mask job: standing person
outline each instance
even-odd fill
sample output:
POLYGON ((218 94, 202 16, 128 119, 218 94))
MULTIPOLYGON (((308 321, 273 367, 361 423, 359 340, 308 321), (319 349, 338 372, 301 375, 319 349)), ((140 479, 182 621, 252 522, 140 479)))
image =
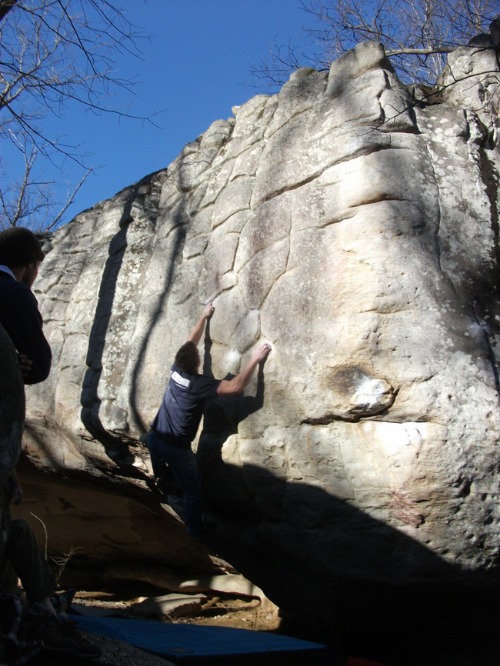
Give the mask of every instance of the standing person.
POLYGON ((24 383, 30 385, 47 379, 51 365, 51 350, 43 332, 43 324, 36 299, 31 289, 38 274, 39 267, 45 256, 38 238, 30 230, 19 227, 13 227, 0 232, 0 322, 13 342, 19 356, 24 383))
MULTIPOLYGON (((47 378, 50 371, 52 356, 50 346, 43 332, 43 324, 36 299, 31 289, 38 274, 39 267, 45 256, 39 240, 31 230, 20 227, 12 227, 0 232, 0 323, 11 340, 18 355, 21 373, 25 384, 39 383, 47 378)), ((8 484, 10 493, 3 493, 8 506, 10 500, 20 501, 21 493, 13 468, 8 484)))
POLYGON ((154 477, 158 481, 166 466, 170 467, 183 492, 184 520, 187 531, 191 536, 201 537, 206 529, 202 519, 202 501, 201 480, 196 457, 191 448, 191 444, 196 435, 207 400, 220 396, 234 395, 242 392, 252 377, 257 366, 266 359, 271 349, 270 343, 265 342, 258 345, 253 349, 250 359, 241 372, 230 380, 219 380, 199 373, 201 361, 197 346, 205 329, 206 321, 212 317, 214 310, 213 304, 209 303, 204 309, 199 319, 190 334, 187 342, 181 346, 176 355, 171 370, 170 378, 159 410, 152 424, 152 429, 145 438, 150 453, 154 477))
MULTIPOLYGON (((36 299, 31 289, 38 274, 39 267, 45 256, 38 238, 27 228, 13 227, 0 232, 0 323, 12 341, 17 352, 24 384, 34 384, 45 380, 49 375, 52 357, 50 346, 43 332, 43 323, 36 299)), ((41 614, 38 627, 43 644, 48 650, 75 654, 79 656, 92 658, 100 655, 100 649, 84 639, 65 616, 59 616, 52 602, 52 596, 57 588, 56 580, 48 564, 41 554, 29 524, 23 520, 11 520, 9 502, 19 503, 22 498, 22 491, 13 467, 9 477, 0 487, 0 574, 7 575, 10 566, 20 579, 27 597, 33 608, 40 608, 41 614)))
MULTIPOLYGON (((39 267, 45 256, 39 240, 31 230, 20 227, 12 227, 0 232, 0 323, 12 341, 18 356, 22 376, 25 384, 36 384, 46 379, 50 371, 52 356, 50 346, 43 332, 43 324, 36 299, 31 289, 38 274, 39 267)), ((10 489, 5 498, 7 506, 11 499, 19 502, 22 494, 15 475, 16 470, 12 469, 8 485, 10 489)))

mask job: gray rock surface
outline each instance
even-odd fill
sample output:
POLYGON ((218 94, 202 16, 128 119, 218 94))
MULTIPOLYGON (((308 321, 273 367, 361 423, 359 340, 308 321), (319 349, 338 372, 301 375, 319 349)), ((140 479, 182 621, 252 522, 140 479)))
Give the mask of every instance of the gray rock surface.
MULTIPOLYGON (((29 429, 26 446, 31 460, 64 474, 113 480, 134 518, 129 538, 138 545, 144 528, 129 493, 147 494, 148 459, 139 438, 157 411, 173 357, 209 296, 216 299, 205 360, 216 377, 237 372, 255 342, 268 338, 274 350, 243 399, 220 401, 209 407, 198 445, 209 500, 220 527, 212 546, 290 613, 310 611, 312 618, 329 616, 331 590, 378 586, 437 586, 465 580, 499 585, 499 435, 497 346, 500 328, 498 293, 499 152, 495 126, 499 105, 498 66, 494 50, 469 48, 452 53, 437 103, 417 102, 395 76, 380 44, 364 42, 332 64, 329 72, 298 70, 276 96, 258 95, 234 110, 233 118, 216 121, 169 166, 84 212, 54 235, 36 288, 55 358, 49 381, 29 391, 29 429)), ((105 498, 92 497, 94 519, 88 525, 114 542, 116 557, 127 557, 128 544, 105 518, 105 498)), ((62 525, 67 515, 51 507, 62 525)))

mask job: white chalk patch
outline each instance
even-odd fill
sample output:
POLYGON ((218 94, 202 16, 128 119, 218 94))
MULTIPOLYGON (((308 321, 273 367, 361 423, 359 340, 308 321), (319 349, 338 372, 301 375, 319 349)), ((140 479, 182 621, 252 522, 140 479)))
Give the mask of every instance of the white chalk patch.
POLYGON ((370 379, 366 378, 357 389, 351 400, 351 404, 372 408, 382 402, 386 402, 384 398, 388 391, 388 385, 385 381, 377 379, 370 379))

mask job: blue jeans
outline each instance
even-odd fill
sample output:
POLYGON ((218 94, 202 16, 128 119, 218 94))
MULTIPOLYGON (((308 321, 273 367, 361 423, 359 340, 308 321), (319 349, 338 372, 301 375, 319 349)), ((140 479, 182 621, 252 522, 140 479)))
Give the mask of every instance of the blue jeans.
POLYGON ((154 477, 159 478, 167 465, 170 468, 182 490, 184 510, 184 523, 189 534, 196 537, 203 533, 202 509, 202 491, 201 478, 195 454, 190 447, 185 448, 171 444, 151 430, 145 439, 150 454, 154 477))

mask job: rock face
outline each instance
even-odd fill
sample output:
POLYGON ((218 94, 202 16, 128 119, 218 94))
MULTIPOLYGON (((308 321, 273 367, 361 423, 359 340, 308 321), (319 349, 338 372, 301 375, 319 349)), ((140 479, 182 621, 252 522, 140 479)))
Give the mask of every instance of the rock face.
POLYGON ((55 359, 49 381, 29 391, 29 430, 26 444, 32 460, 56 470, 122 480, 119 492, 148 492, 140 474, 147 472, 147 457, 139 439, 158 409, 174 354, 199 315, 204 300, 213 296, 216 308, 205 346, 205 367, 218 377, 237 372, 253 344, 268 338, 274 351, 243 399, 218 401, 208 408, 198 446, 209 502, 221 526, 213 545, 289 613, 303 612, 328 624, 334 590, 390 589, 475 582, 500 585, 498 476, 499 440, 497 340, 500 330, 498 295, 499 154, 495 128, 500 100, 495 49, 463 48, 451 54, 438 96, 416 99, 396 78, 380 44, 364 42, 332 64, 329 72, 298 70, 277 96, 258 95, 188 145, 172 164, 79 216, 55 234, 36 287, 55 359))

